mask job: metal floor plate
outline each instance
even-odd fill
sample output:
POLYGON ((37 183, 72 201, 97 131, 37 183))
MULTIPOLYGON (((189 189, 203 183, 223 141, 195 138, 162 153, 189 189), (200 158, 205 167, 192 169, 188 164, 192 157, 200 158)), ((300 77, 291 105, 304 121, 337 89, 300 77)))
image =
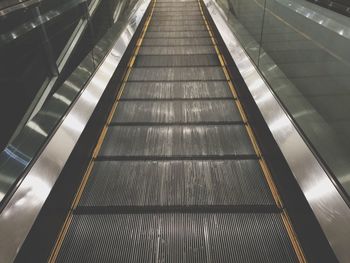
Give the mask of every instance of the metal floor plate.
POLYGON ((71 224, 56 262, 73 263, 85 262, 165 262, 196 262, 200 263, 209 262, 246 262, 291 263, 298 262, 293 250, 280 215, 276 214, 164 214, 120 214, 98 215, 74 215, 71 224))
POLYGON ((240 114, 234 102, 231 98, 230 100, 207 100, 185 101, 120 101, 116 111, 112 120, 113 124, 122 123, 161 123, 165 124, 170 123, 191 123, 214 122, 238 122, 242 121, 240 114))
POLYGON ((92 173, 84 190, 79 206, 164 206, 217 205, 251 206, 258 205, 269 205, 274 206, 275 204, 263 175, 258 160, 196 160, 198 161, 96 161, 92 173))
POLYGON ((214 81, 206 82, 201 81, 197 82, 127 82, 122 95, 122 99, 190 99, 227 98, 232 97, 227 81, 214 81))
POLYGON ((216 125, 192 126, 180 125, 178 126, 110 126, 108 130, 99 154, 101 156, 113 158, 114 157, 124 158, 129 157, 152 157, 156 156, 163 157, 167 156, 174 157, 208 156, 239 155, 256 155, 244 126, 245 125, 216 125))

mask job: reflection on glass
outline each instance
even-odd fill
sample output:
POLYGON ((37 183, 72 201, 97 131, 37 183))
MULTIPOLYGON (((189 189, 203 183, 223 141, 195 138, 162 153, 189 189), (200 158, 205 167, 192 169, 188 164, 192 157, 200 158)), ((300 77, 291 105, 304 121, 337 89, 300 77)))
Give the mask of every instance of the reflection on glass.
POLYGON ((25 8, 19 8, 0 17, 0 84, 2 88, 2 94, 0 98, 0 117, 3 124, 0 140, 0 203, 24 173, 28 166, 80 92, 110 49, 128 20, 138 0, 47 0, 40 1, 25 8))
POLYGON ((217 0, 220 6, 224 8, 230 17, 232 27, 241 43, 271 87, 284 105, 320 157, 347 193, 350 194, 350 134, 350 64, 350 17, 305 0, 217 0))

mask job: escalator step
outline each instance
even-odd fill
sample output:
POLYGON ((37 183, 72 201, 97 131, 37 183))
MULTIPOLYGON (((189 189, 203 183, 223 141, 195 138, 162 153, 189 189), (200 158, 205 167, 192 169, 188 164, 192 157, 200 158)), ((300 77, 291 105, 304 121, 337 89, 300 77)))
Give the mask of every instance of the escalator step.
POLYGON ((149 55, 145 56, 139 55, 136 58, 135 62, 134 67, 173 67, 196 66, 220 66, 219 60, 216 54, 204 54, 202 55, 178 55, 174 56, 162 55, 149 55))
POLYGON ((129 81, 197 81, 220 80, 227 80, 221 67, 186 67, 164 68, 158 67, 160 68, 133 68, 129 76, 129 81))
POLYGON ((159 32, 166 31, 164 32, 181 31, 200 31, 207 30, 206 26, 204 24, 200 25, 196 25, 190 24, 192 25, 173 25, 169 26, 163 25, 152 26, 152 25, 148 27, 148 32, 159 32))
POLYGON ((233 100, 199 100, 195 101, 119 101, 116 113, 111 122, 115 124, 120 123, 144 122, 149 123, 187 123, 210 122, 238 122, 242 121, 240 114, 233 100))
POLYGON ((78 206, 173 206, 206 205, 275 205, 257 160, 199 160, 195 161, 99 161, 95 162, 93 170, 78 206))
POLYGON ((212 41, 209 37, 207 38, 206 38, 202 37, 204 38, 175 38, 171 39, 163 38, 145 38, 142 43, 142 46, 182 46, 201 45, 201 46, 208 45, 213 45, 212 41))
POLYGON ((200 263, 207 262, 246 262, 289 263, 298 262, 283 224, 282 217, 278 214, 184 214, 166 214, 120 214, 98 215, 74 215, 72 221, 58 257, 57 262, 141 262, 196 262, 200 263))
POLYGON ((201 82, 127 82, 122 95, 122 98, 127 99, 192 99, 219 98, 232 97, 232 94, 229 89, 228 85, 226 81, 217 81, 205 82, 199 81, 201 82))
POLYGON ((100 156, 107 158, 120 157, 124 158, 136 156, 141 158, 157 156, 164 157, 170 156, 171 157, 215 156, 234 155, 256 155, 247 133, 244 125, 213 125, 193 126, 179 125, 177 126, 110 126, 107 133, 100 151, 100 156))
POLYGON ((139 51, 140 56, 141 55, 187 55, 208 54, 216 54, 215 48, 212 46, 204 45, 206 46, 167 46, 169 47, 163 46, 149 46, 141 47, 139 51))
POLYGON ((149 25, 150 27, 155 26, 183 26, 187 25, 188 26, 201 25, 205 25, 203 18, 202 20, 193 20, 195 21, 187 20, 171 20, 167 21, 155 20, 151 20, 150 24, 149 25))
POLYGON ((156 22, 161 22, 176 21, 180 21, 178 20, 185 21, 195 21, 193 22, 203 21, 203 17, 200 15, 196 15, 192 16, 180 16, 176 17, 172 16, 168 16, 152 17, 151 21, 156 22))
POLYGON ((172 32, 148 32, 145 34, 145 38, 197 38, 204 37, 206 38, 210 37, 209 33, 206 31, 185 31, 181 32, 176 31, 172 32))
POLYGON ((184 10, 180 11, 154 11, 152 17, 152 19, 160 18, 164 17, 166 18, 170 16, 178 16, 178 18, 185 17, 189 18, 201 16, 201 14, 199 10, 189 11, 184 10))

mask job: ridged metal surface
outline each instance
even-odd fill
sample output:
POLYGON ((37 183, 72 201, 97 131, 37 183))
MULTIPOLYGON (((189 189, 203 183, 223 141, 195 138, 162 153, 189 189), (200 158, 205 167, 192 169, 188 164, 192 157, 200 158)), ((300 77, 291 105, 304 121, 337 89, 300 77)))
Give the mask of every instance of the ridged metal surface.
POLYGON ((139 55, 187 55, 208 54, 216 54, 214 47, 206 45, 207 46, 170 46, 166 47, 162 46, 158 47, 154 46, 149 46, 141 47, 139 51, 139 55))
POLYGON ((192 25, 169 25, 171 26, 164 25, 150 26, 149 25, 148 32, 155 32, 166 31, 170 32, 175 31, 204 31, 206 30, 206 26, 204 24, 200 25, 196 25, 190 24, 192 25))
POLYGON ((257 160, 208 160, 206 161, 99 161, 95 162, 93 170, 78 206, 150 206, 209 205, 275 205, 257 160))
POLYGON ((220 80, 225 80, 226 78, 223 71, 221 67, 188 67, 164 68, 161 67, 157 68, 134 68, 131 72, 129 77, 129 81, 188 81, 192 81, 220 80))
POLYGON ((143 46, 182 46, 201 45, 201 46, 208 45, 212 45, 212 41, 209 37, 205 38, 201 38, 174 38, 170 39, 164 38, 147 38, 143 40, 142 45, 143 46))
MULTIPOLYGON (((175 31, 171 31, 173 32, 148 32, 145 34, 145 38, 198 38, 203 37, 207 38, 211 36, 209 34, 207 31, 185 31, 181 32, 175 31)), ((200 16, 197 18, 201 18, 200 16)))
POLYGON ((136 57, 135 63, 135 67, 168 67, 201 66, 219 66, 220 64, 219 60, 216 54, 204 54, 200 55, 169 55, 171 56, 165 55, 150 55, 144 56, 140 55, 136 57))
POLYGON ((139 262, 244 262, 287 263, 297 262, 281 218, 279 214, 110 214, 108 215, 75 215, 73 219, 57 261, 58 262, 139 262))
POLYGON ((219 125, 191 126, 182 125, 178 126, 110 126, 100 151, 100 156, 115 157, 140 156, 201 156, 214 155, 218 156, 225 155, 250 155, 255 154, 251 142, 243 125, 219 125))
POLYGON ((150 27, 155 26, 179 26, 192 25, 190 26, 199 25, 205 25, 204 21, 202 20, 170 20, 166 21, 158 20, 151 20, 150 25, 150 27))
POLYGON ((297 260, 277 207, 261 169, 259 161, 237 108, 224 73, 201 15, 197 1, 157 0, 156 8, 127 82, 87 182, 58 256, 57 262, 248 262, 291 263, 297 260))
POLYGON ((225 98, 232 97, 232 94, 229 89, 228 85, 226 81, 214 81, 206 82, 201 81, 197 82, 128 82, 125 87, 123 93, 122 98, 129 99, 184 99, 217 98, 225 98))
POLYGON ((131 123, 135 122, 156 123, 187 123, 210 122, 232 122, 242 121, 240 114, 233 100, 198 100, 194 101, 122 101, 120 102, 111 123, 131 123))
POLYGON ((163 11, 159 12, 155 11, 153 14, 153 19, 162 18, 166 18, 170 16, 178 16, 179 18, 184 17, 189 18, 189 19, 193 17, 197 17, 201 15, 200 11, 198 10, 194 10, 196 11, 163 11))

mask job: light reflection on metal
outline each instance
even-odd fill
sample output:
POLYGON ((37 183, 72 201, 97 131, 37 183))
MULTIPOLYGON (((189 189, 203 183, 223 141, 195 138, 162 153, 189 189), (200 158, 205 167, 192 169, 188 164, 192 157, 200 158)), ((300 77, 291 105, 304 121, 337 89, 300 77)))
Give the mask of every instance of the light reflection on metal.
POLYGON ((24 23, 11 31, 0 35, 0 44, 3 44, 8 43, 16 39, 34 29, 58 17, 59 16, 84 2, 88 1, 86 0, 74 0, 70 2, 63 5, 57 10, 51 10, 45 14, 37 16, 37 17, 32 19, 32 20, 24 23))
MULTIPOLYGON (((336 33, 348 39, 350 39, 350 29, 348 25, 345 25, 341 24, 337 21, 321 13, 311 9, 306 6, 302 5, 295 1, 289 0, 275 0, 275 1, 284 6, 301 15, 306 17, 311 20, 336 33)), ((307 4, 307 2, 306 2, 302 4, 307 4)))
POLYGON ((216 2, 216 0, 203 0, 211 17, 223 40, 238 68, 246 84, 265 120, 273 136, 281 150, 292 172, 305 196, 338 260, 341 262, 348 262, 350 257, 349 242, 350 244, 350 228, 348 227, 350 220, 350 209, 345 201, 324 169, 297 130, 288 115, 272 92, 239 42, 228 23, 229 19, 221 14, 224 13, 216 2))
MULTIPOLYGON (((97 104, 120 61, 121 57, 125 52, 151 1, 149 0, 139 0, 135 7, 130 14, 128 25, 124 27, 123 32, 114 44, 113 48, 108 54, 84 89, 81 95, 67 113, 66 116, 36 160, 18 188, 6 205, 0 215, 0 236, 5 238, 0 239, 0 263, 13 262, 42 207, 53 186, 61 172, 73 149, 91 116, 97 104)), ((43 131, 36 131, 38 135, 43 131)), ((32 128, 38 128, 35 124, 32 128)), ((70 87, 75 85, 67 84, 70 87)))

